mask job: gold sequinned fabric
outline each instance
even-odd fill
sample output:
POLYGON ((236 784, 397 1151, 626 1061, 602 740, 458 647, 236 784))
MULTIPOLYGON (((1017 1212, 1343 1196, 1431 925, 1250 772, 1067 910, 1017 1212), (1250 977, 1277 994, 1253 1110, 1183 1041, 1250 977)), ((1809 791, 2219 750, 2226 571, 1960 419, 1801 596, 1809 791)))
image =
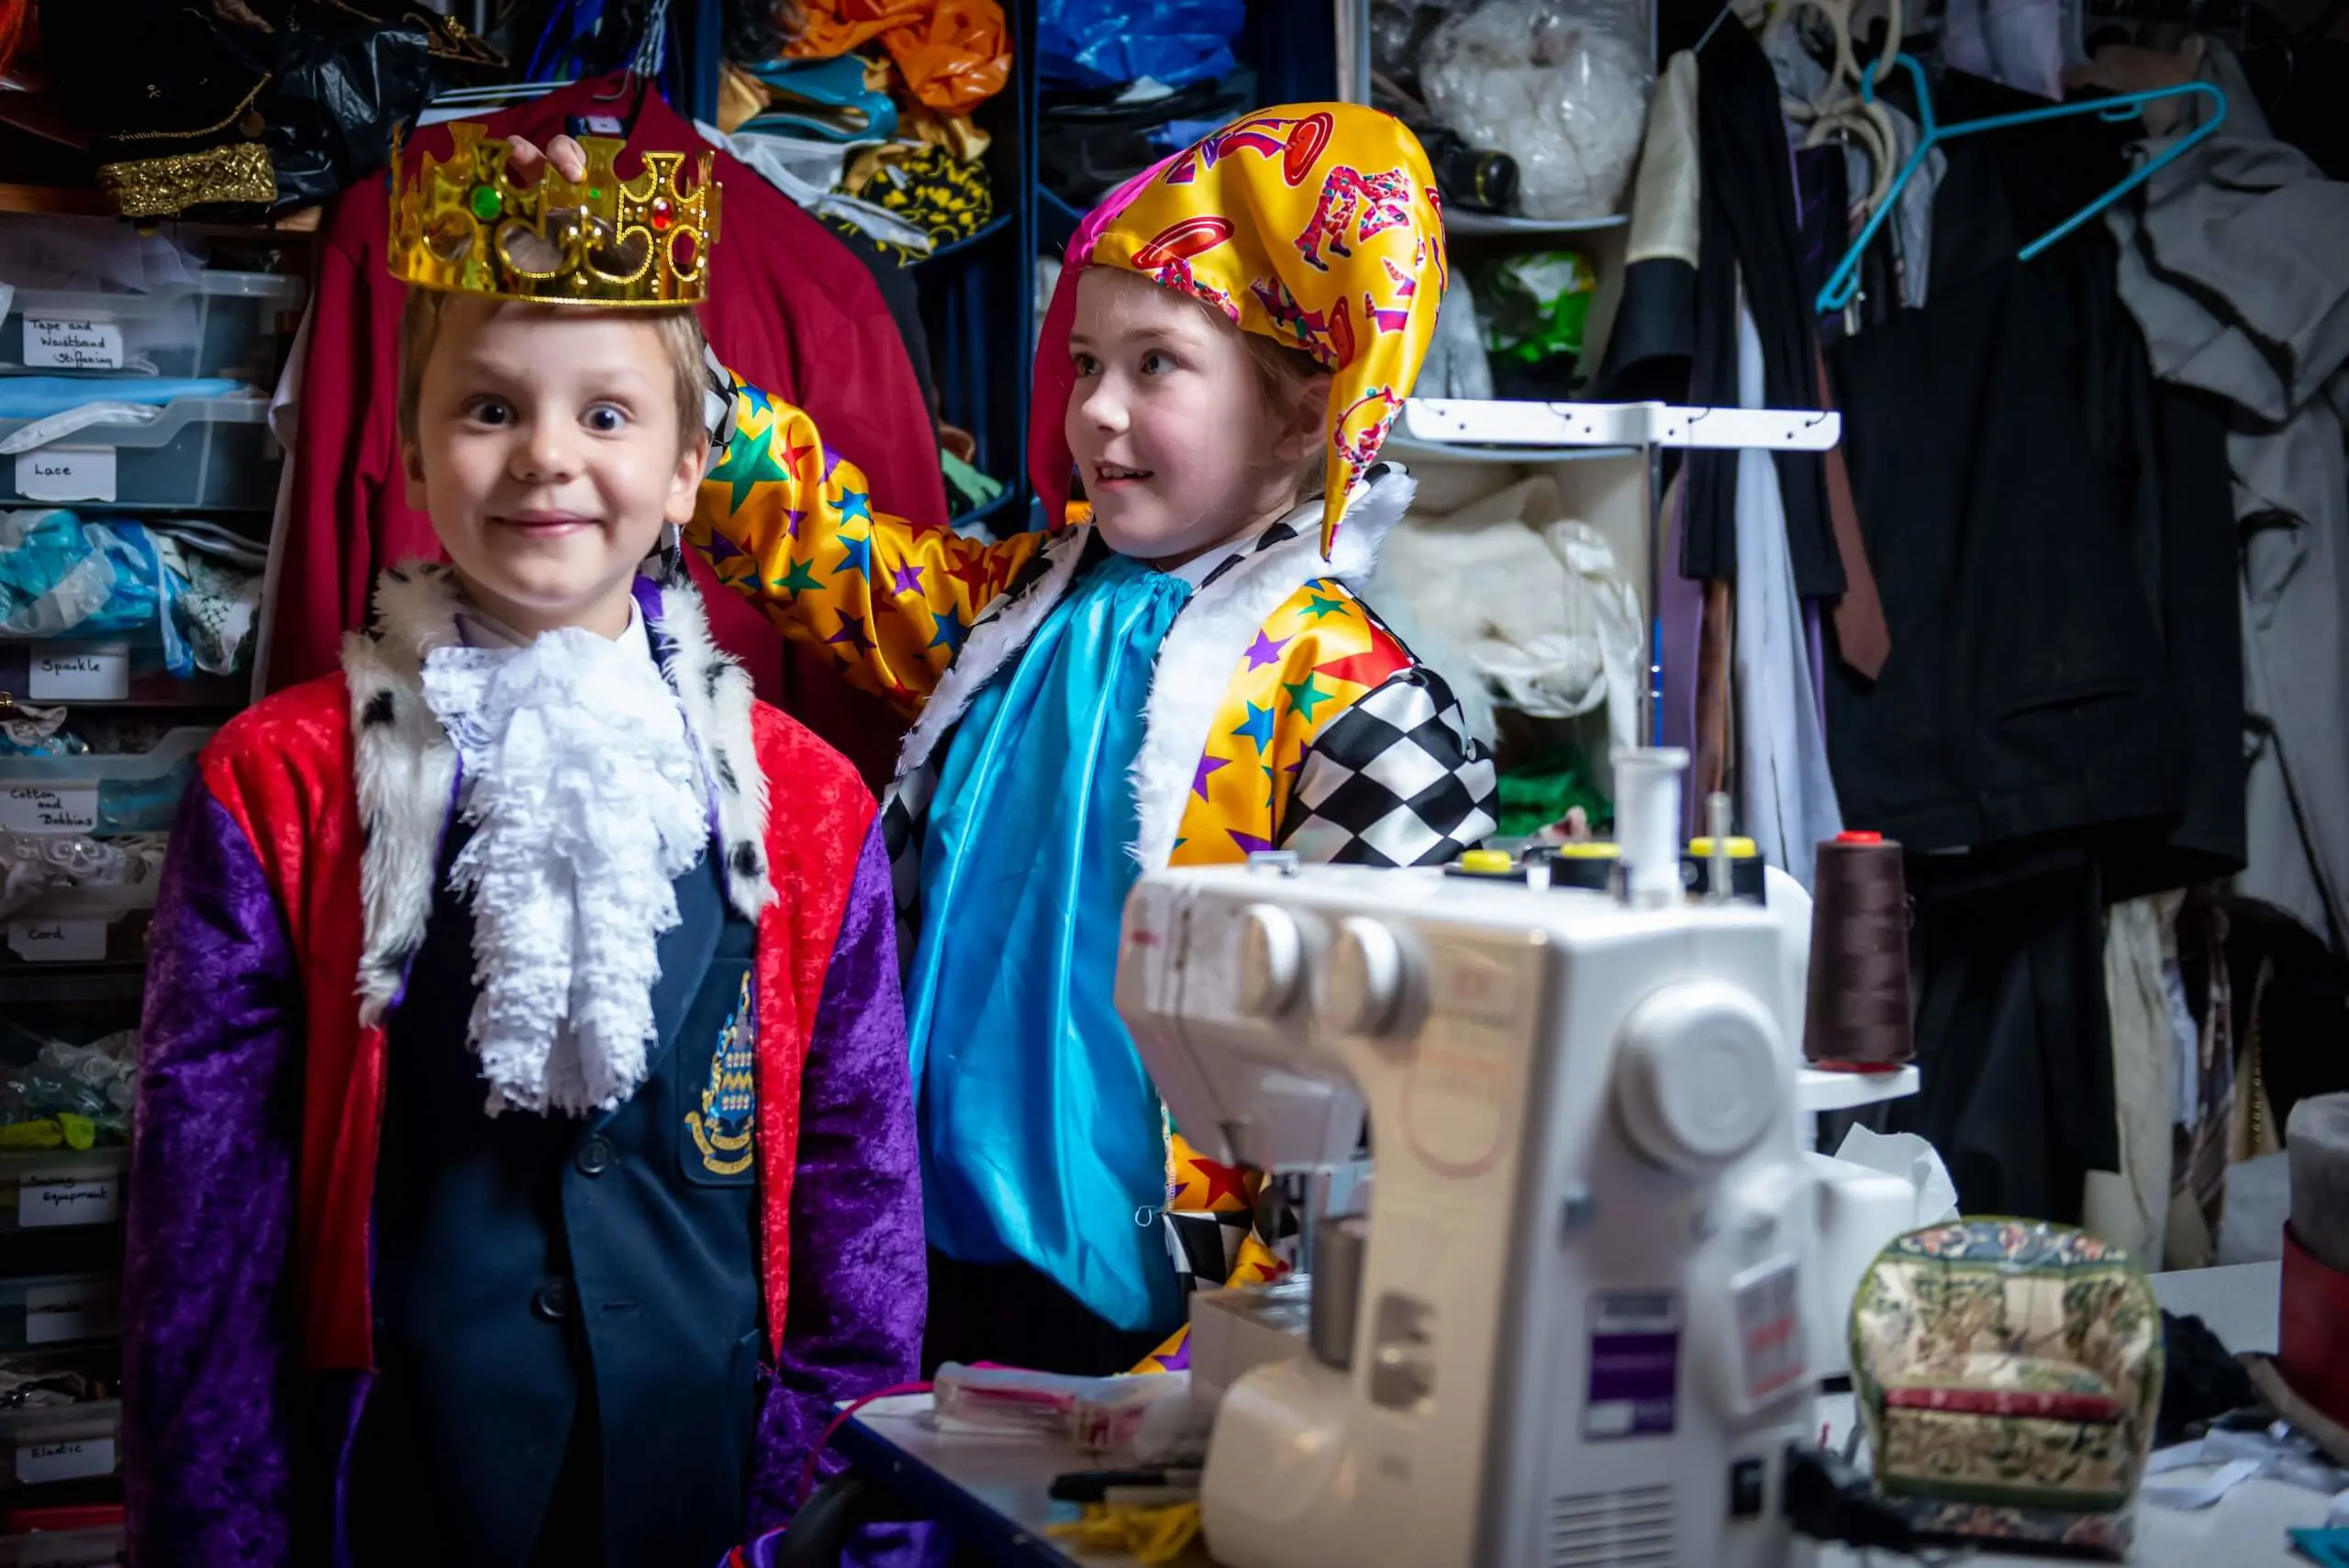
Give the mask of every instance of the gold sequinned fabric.
POLYGON ((276 177, 266 150, 257 143, 240 142, 150 159, 135 160, 103 165, 97 171, 100 186, 116 211, 125 217, 166 217, 202 206, 239 204, 267 206, 277 199, 276 177))

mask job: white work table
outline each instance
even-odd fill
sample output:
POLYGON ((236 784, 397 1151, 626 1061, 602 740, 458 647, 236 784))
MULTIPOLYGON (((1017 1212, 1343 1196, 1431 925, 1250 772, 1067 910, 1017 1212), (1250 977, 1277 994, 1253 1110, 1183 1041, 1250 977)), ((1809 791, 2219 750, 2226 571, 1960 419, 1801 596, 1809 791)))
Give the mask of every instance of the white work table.
MULTIPOLYGON (((956 1529, 963 1542, 994 1562, 1019 1568, 1126 1568, 1130 1557, 1071 1552, 1043 1535, 1048 1523, 1077 1518, 1078 1508, 1048 1496, 1054 1476, 1103 1466, 1070 1444, 1055 1440, 944 1434, 931 1423, 927 1395, 880 1401, 864 1408, 836 1441, 860 1470, 956 1529)), ((2282 1568, 2305 1562, 2291 1553, 2286 1530, 2321 1524, 2326 1498, 2273 1482, 2251 1480, 2210 1509, 2189 1513, 2142 1504, 2137 1512, 2137 1543, 2129 1562, 2149 1568, 2208 1568, 2223 1557, 2227 1568, 2282 1568)), ((2278 1267, 2271 1263, 2154 1276, 2156 1296, 2171 1312, 2199 1317, 2233 1351, 2274 1351, 2277 1318, 2278 1267)), ((1863 1568, 1916 1561, 1884 1551, 1866 1553, 1831 1546, 1818 1550, 1818 1568, 1863 1568)), ((1854 1416, 1850 1395, 1830 1395, 1820 1401, 1832 1442, 1840 1445, 1854 1416)), ((1999 1552, 1977 1554, 1986 1568, 2033 1568, 2042 1564, 2076 1565, 2080 1560, 1999 1552)), ((1203 1550, 1178 1559, 1178 1568, 1213 1568, 1203 1550)), ((1973 1560, 1975 1554, 1935 1551, 1936 1565, 1973 1560)))

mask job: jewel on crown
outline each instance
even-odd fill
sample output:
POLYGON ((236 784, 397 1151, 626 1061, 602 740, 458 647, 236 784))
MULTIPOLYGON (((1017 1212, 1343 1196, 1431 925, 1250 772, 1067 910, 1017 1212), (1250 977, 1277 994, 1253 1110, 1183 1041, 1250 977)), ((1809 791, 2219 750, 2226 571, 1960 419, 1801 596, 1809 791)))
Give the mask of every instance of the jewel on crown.
POLYGON ((622 181, 616 167, 626 142, 611 138, 580 138, 587 162, 584 180, 573 182, 546 163, 536 185, 520 187, 508 179, 509 144, 474 123, 451 123, 452 155, 445 160, 420 153, 409 171, 395 146, 389 262, 392 272, 412 286, 546 304, 674 307, 700 304, 706 295, 709 251, 718 236, 719 186, 712 179, 713 155, 700 152, 690 183, 683 180, 685 153, 645 152, 636 176, 622 181))

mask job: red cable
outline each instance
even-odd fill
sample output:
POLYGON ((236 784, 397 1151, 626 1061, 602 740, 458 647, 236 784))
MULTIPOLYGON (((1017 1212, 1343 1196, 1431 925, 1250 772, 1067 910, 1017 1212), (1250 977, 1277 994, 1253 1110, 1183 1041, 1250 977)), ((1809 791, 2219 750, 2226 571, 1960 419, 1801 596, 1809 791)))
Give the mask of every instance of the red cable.
POLYGON ((908 1395, 931 1393, 933 1385, 927 1381, 900 1384, 855 1399, 841 1408, 810 1451, 804 1467, 796 1507, 804 1507, 815 1489, 819 1460, 841 1429, 866 1406, 883 1398, 908 1395))

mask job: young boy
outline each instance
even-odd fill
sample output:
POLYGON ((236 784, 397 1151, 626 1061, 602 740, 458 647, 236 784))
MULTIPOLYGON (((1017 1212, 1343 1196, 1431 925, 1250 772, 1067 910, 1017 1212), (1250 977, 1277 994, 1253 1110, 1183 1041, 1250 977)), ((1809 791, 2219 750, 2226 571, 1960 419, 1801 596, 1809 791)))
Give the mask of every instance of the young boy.
POLYGON ((1399 121, 1356 105, 1275 107, 1244 117, 1117 191, 1076 232, 1041 336, 1030 438, 1030 472, 1052 517, 1081 475, 1092 525, 985 542, 876 515, 856 468, 829 453, 807 415, 738 386, 733 432, 688 534, 727 582, 763 601, 787 635, 832 651, 853 680, 917 713, 885 808, 908 958, 907 998, 932 1261, 929 1361, 988 1359, 1085 1373, 1180 1364, 1185 1281, 1263 1279, 1271 1255, 1247 1240, 1250 1187, 1168 1137, 1162 1108, 1111 1000, 1123 899, 1142 868, 1241 860, 1256 850, 1389 867, 1452 860, 1495 827, 1496 772, 1447 688, 1353 592, 1413 489, 1376 451, 1423 359, 1445 284, 1442 224, 1425 152, 1399 121))
POLYGON ((178 826, 153 925, 126 1271, 126 1430, 132 1560, 146 1564, 701 1564, 789 1515, 804 1461, 834 1402, 912 1375, 925 1306, 919 1196, 886 868, 872 799, 845 762, 751 695, 750 680, 713 648, 700 602, 680 573, 640 570, 692 511, 707 455, 705 350, 696 320, 719 193, 663 154, 623 182, 614 142, 591 143, 585 178, 520 188, 504 146, 460 126, 453 160, 395 180, 393 266, 413 288, 403 329, 400 422, 411 484, 452 564, 387 571, 371 630, 347 639, 341 673, 282 693, 229 724, 207 750, 178 826))

